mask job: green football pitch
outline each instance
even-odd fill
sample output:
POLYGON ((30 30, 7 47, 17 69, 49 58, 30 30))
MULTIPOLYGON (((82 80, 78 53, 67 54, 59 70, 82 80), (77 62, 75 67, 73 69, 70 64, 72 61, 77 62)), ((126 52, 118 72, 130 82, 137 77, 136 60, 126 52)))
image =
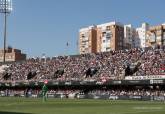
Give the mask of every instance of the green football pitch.
POLYGON ((42 102, 42 99, 36 98, 37 99, 27 98, 16 98, 12 97, 8 98, 2 98, 1 96, 0 101, 0 114, 165 114, 165 104, 164 102, 146 101, 130 101, 106 100, 89 100, 83 99, 85 100, 81 100, 73 99, 75 100, 63 99, 49 99, 45 102, 42 102))

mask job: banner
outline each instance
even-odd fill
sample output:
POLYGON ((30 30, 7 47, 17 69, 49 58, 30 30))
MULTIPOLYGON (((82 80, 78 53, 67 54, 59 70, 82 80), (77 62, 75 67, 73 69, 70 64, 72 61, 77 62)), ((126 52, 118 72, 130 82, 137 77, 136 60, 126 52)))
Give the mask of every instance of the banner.
MULTIPOLYGON (((65 86, 69 86, 67 87, 72 86, 104 86, 102 85, 106 86, 115 85, 113 86, 122 85, 151 85, 156 84, 161 85, 165 84, 165 79, 153 79, 149 80, 107 80, 107 81, 103 83, 99 83, 98 81, 48 81, 48 84, 46 85, 54 87, 58 86, 60 87, 65 86)), ((41 87, 44 83, 42 82, 32 81, 26 82, 28 81, 22 82, 24 81, 20 82, 15 82, 17 81, 13 82, 12 81, 10 82, 0 82, 0 87, 14 87, 12 88, 17 87, 41 87)))
POLYGON ((152 75, 148 76, 129 76, 125 77, 125 80, 145 80, 158 79, 165 79, 165 75, 152 75))

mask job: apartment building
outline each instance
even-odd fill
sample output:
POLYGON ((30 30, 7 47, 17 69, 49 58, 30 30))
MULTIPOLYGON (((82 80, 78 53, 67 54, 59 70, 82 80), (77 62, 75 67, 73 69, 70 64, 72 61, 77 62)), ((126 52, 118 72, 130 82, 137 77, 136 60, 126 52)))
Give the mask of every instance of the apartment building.
POLYGON ((79 44, 80 54, 91 53, 104 52, 112 50, 122 50, 124 46, 124 25, 118 22, 109 22, 111 23, 107 23, 94 26, 88 26, 90 27, 80 29, 79 34, 79 44))
POLYGON ((111 23, 100 24, 102 25, 97 25, 97 45, 98 43, 97 48, 97 52, 104 52, 114 50, 121 50, 123 49, 124 41, 123 42, 124 38, 124 27, 121 23, 117 22, 109 22, 111 23))
POLYGON ((124 25, 124 48, 126 49, 135 48, 139 46, 140 44, 139 45, 140 41, 140 40, 138 36, 135 28, 133 28, 131 24, 127 25, 124 25))
POLYGON ((156 26, 151 26, 147 23, 142 23, 141 27, 135 28, 133 28, 131 24, 127 25, 124 25, 118 22, 108 22, 110 23, 99 24, 101 25, 89 26, 90 27, 80 29, 79 34, 79 44, 80 54, 91 53, 104 52, 114 50, 118 50, 136 48, 154 47, 157 46, 165 46, 165 24, 163 24, 156 26))
MULTIPOLYGON (((141 48, 145 48, 146 46, 146 34, 149 29, 149 24, 147 23, 142 23, 142 26, 136 29, 137 33, 137 38, 139 38, 139 43, 138 44, 136 43, 136 48, 137 47, 141 48)), ((135 42, 138 42, 136 40, 135 40, 135 42)))
POLYGON ((96 53, 97 51, 97 27, 95 26, 88 26, 90 27, 80 29, 79 32, 79 50, 81 54, 90 53, 96 53))
POLYGON ((159 46, 165 46, 165 24, 163 24, 159 25, 150 27, 148 31, 147 32, 146 47, 154 47, 152 48, 159 46))

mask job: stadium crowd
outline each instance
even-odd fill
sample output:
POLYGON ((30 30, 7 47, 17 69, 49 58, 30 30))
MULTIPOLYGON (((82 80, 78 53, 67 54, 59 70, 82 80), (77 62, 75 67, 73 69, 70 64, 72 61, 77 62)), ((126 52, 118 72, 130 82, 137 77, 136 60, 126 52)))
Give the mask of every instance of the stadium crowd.
MULTIPOLYGON (((138 90, 140 89, 132 90, 128 90, 130 89, 124 90, 126 89, 112 90, 92 90, 88 91, 80 90, 52 90, 50 89, 47 94, 50 95, 63 95, 63 97, 67 98, 72 95, 72 96, 76 97, 78 95, 101 95, 118 96, 164 96, 165 98, 165 90, 153 89, 144 89, 138 90)), ((0 96, 17 96, 21 97, 21 96, 23 97, 28 95, 29 96, 34 96, 36 97, 40 95, 41 94, 41 90, 37 89, 33 89, 17 90, 8 89, 4 90, 1 90, 0 92, 0 96)))
POLYGON ((164 72, 165 60, 165 51, 162 49, 151 49, 147 50, 137 49, 133 49, 129 50, 113 51, 108 52, 96 53, 80 55, 68 56, 61 56, 50 58, 32 58, 25 61, 12 63, 13 64, 8 64, 9 68, 6 69, 7 78, 4 78, 4 74, 0 74, 0 79, 1 81, 6 80, 16 81, 29 80, 36 80, 38 81, 46 79, 51 80, 88 80, 111 79, 124 79, 125 76, 142 76, 159 75, 163 73, 164 72))
POLYGON ((135 90, 126 90, 122 89, 124 90, 98 90, 90 91, 89 94, 100 95, 107 95, 116 96, 114 95, 121 96, 139 96, 137 95, 142 96, 165 96, 165 91, 163 90, 155 90, 157 89, 152 90, 148 90, 144 89, 140 90, 139 89, 135 90))

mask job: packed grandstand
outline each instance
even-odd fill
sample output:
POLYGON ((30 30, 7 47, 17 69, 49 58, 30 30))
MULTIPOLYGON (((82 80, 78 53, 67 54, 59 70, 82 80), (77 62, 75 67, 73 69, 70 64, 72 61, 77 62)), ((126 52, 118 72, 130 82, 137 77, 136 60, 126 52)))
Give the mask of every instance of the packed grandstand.
POLYGON ((114 51, 79 55, 65 56, 61 56, 50 58, 32 58, 25 61, 16 62, 7 64, 1 68, 0 81, 1 96, 31 96, 35 97, 39 96, 41 90, 41 86, 44 80, 48 80, 49 89, 48 93, 49 97, 68 98, 66 97, 81 98, 91 98, 124 99, 132 98, 137 99, 154 99, 153 95, 158 99, 165 100, 165 93, 163 85, 165 82, 164 78, 165 72, 165 49, 137 49, 114 51))

